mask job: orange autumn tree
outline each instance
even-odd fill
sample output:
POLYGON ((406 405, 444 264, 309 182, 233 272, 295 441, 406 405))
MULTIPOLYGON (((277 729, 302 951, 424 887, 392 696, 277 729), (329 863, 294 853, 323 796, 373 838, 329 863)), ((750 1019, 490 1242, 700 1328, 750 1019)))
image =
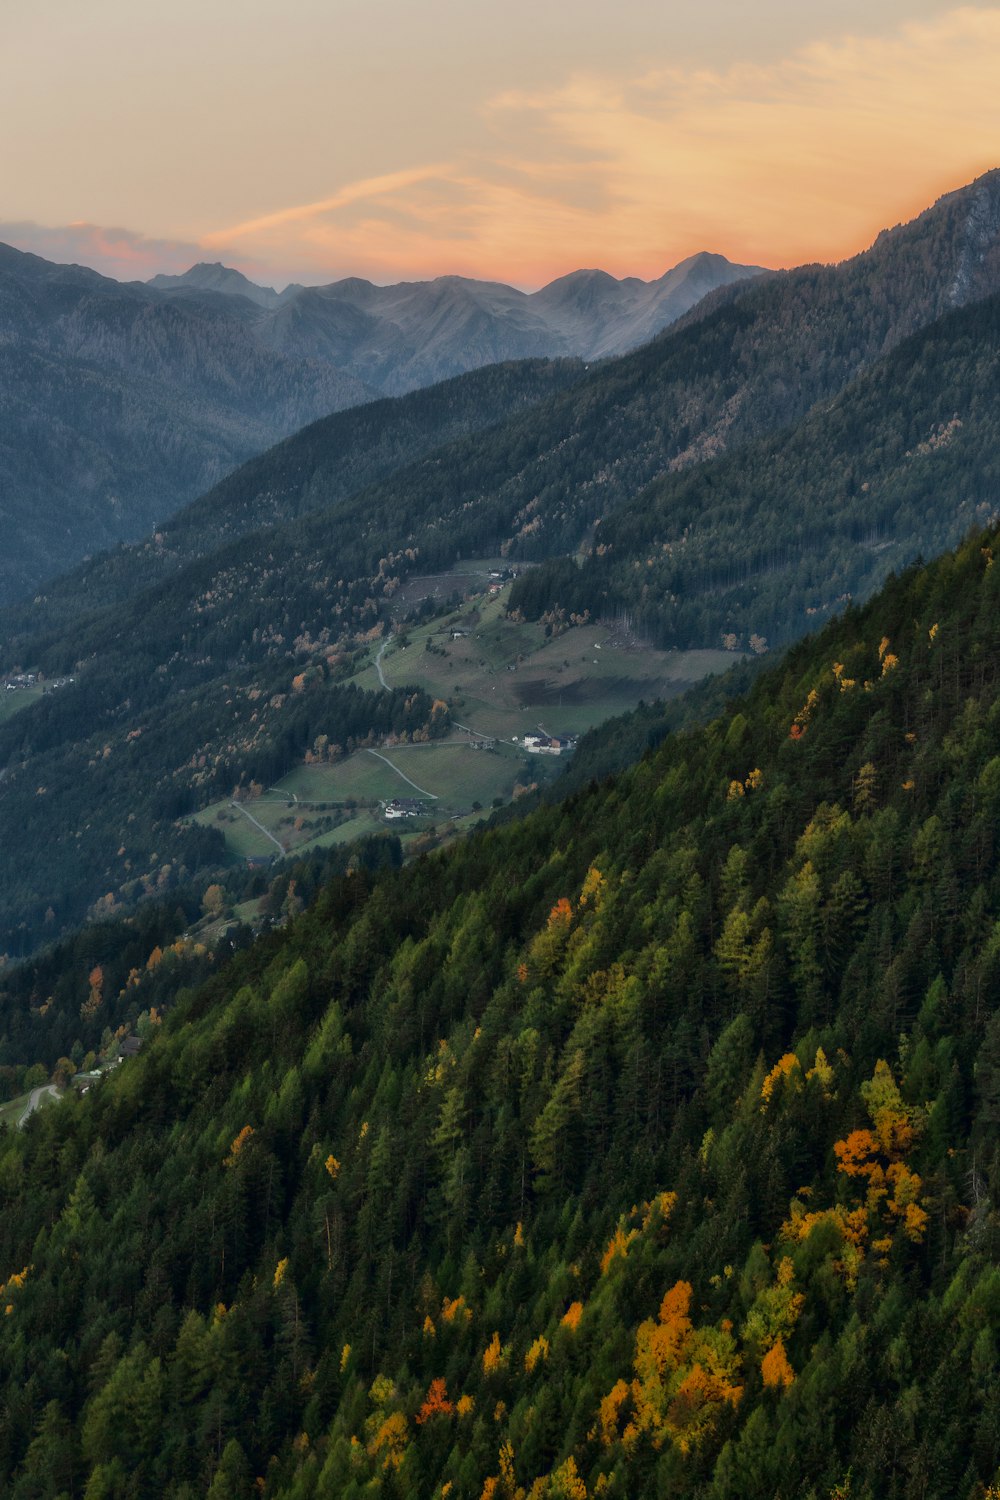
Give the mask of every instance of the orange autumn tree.
POLYGON ((779 1338, 761 1361, 761 1374, 765 1387, 785 1388, 793 1384, 795 1376, 786 1354, 783 1340, 779 1338))
POLYGON ((892 1245, 892 1232, 900 1227, 911 1242, 921 1243, 929 1219, 922 1197, 922 1178, 904 1160, 919 1139, 924 1113, 904 1103, 888 1063, 879 1059, 871 1079, 862 1084, 860 1090, 872 1125, 856 1129, 833 1145, 839 1171, 856 1189, 848 1200, 826 1208, 807 1208, 800 1195, 792 1200, 789 1217, 782 1226, 779 1237, 787 1243, 801 1243, 823 1224, 837 1229, 842 1247, 832 1266, 843 1276, 849 1288, 856 1286, 859 1269, 869 1248, 884 1256, 892 1245))
POLYGON ((452 1416, 455 1411, 455 1406, 448 1398, 446 1381, 442 1378, 437 1378, 432 1381, 425 1398, 415 1418, 416 1425, 422 1425, 435 1416, 452 1416))
POLYGON ((544 929, 533 938, 528 949, 528 969, 540 977, 547 977, 553 973, 563 955, 571 931, 574 913, 569 898, 561 897, 550 910, 544 929))
POLYGON ((104 979, 103 968, 97 964, 91 971, 88 977, 89 992, 88 997, 81 1007, 80 1016, 86 1020, 92 1019, 100 1008, 103 1002, 103 989, 104 979))
POLYGON ((888 1064, 880 1059, 871 1078, 860 1089, 872 1123, 872 1129, 857 1129, 833 1146, 840 1172, 865 1184, 864 1205, 869 1215, 888 1213, 891 1227, 901 1225, 907 1237, 916 1244, 922 1240, 929 1219, 920 1199, 922 1180, 903 1160, 916 1142, 921 1122, 920 1113, 905 1105, 888 1064))
POLYGON ((620 1381, 600 1405, 601 1438, 607 1447, 616 1439, 623 1416, 626 1424, 619 1435, 627 1450, 644 1436, 656 1450, 673 1443, 685 1454, 698 1447, 712 1432, 725 1407, 737 1405, 742 1395, 739 1354, 728 1326, 695 1328, 690 1316, 692 1286, 680 1280, 664 1295, 657 1319, 646 1319, 638 1328, 633 1366, 635 1377, 626 1389, 620 1381), (631 1418, 626 1414, 626 1402, 631 1403, 631 1418))

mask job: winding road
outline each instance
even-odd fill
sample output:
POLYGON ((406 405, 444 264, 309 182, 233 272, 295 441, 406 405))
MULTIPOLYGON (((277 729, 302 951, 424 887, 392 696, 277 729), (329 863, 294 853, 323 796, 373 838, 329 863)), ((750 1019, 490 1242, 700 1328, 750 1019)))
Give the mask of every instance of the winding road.
POLYGON ((17 1123, 19 1128, 25 1125, 30 1116, 40 1107, 42 1097, 47 1094, 58 1100, 59 1092, 55 1086, 50 1084, 37 1087, 31 1091, 28 1101, 17 1123))
POLYGON ((374 661, 374 665, 381 685, 384 689, 389 690, 389 685, 384 676, 381 664, 381 660, 389 642, 387 637, 382 641, 374 661))
POLYGON ((232 801, 229 805, 242 813, 253 825, 273 843, 283 856, 286 852, 285 848, 274 835, 257 820, 242 804, 232 801))
POLYGON ((430 800, 438 800, 438 796, 420 787, 400 770, 397 766, 386 757, 375 750, 369 749, 368 753, 382 761, 416 791, 430 800))

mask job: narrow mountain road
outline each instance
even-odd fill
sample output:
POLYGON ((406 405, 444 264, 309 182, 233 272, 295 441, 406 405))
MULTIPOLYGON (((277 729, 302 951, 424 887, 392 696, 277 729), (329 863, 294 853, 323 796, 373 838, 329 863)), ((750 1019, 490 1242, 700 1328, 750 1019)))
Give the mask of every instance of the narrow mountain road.
POLYGON ((431 800, 438 800, 438 796, 420 787, 407 776, 392 762, 388 758, 369 748, 368 753, 386 764, 409 785, 417 792, 431 800))
POLYGON ((28 1102, 17 1123, 19 1128, 25 1125, 31 1114, 38 1110, 43 1096, 48 1095, 57 1099, 59 1095, 57 1088, 53 1085, 38 1086, 31 1091, 28 1102))
POLYGON ((255 827, 271 841, 283 856, 286 852, 283 846, 275 836, 266 828, 243 806, 236 802, 231 802, 230 806, 242 813, 250 822, 255 827))
POLYGON ((384 675, 381 664, 382 657, 388 645, 388 637, 382 641, 377 653, 374 664, 381 686, 388 691, 389 687, 384 675))

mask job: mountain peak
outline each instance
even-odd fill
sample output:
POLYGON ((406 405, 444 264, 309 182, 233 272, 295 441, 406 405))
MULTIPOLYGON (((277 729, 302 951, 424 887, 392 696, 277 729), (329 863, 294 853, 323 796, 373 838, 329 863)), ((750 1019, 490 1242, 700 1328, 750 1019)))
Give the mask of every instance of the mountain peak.
POLYGON ((199 262, 180 275, 159 274, 148 281, 147 285, 158 291, 183 291, 188 290, 213 292, 228 295, 241 295, 261 306, 271 308, 277 304, 280 295, 272 287, 258 285, 237 270, 218 262, 199 262))

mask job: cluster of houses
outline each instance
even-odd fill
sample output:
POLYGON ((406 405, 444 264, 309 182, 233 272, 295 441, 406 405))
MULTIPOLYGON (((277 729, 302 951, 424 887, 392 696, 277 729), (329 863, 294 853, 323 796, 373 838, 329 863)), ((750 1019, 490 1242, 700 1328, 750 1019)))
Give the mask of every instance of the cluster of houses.
MULTIPOLYGON (((38 674, 33 672, 14 673, 2 680, 4 691, 11 692, 22 691, 32 689, 39 685, 38 674)), ((50 691, 73 683, 74 679, 71 675, 67 677, 48 680, 45 684, 46 689, 50 691)))
POLYGON ((520 742, 523 749, 533 754, 541 754, 558 755, 572 751, 576 745, 577 741, 575 736, 552 736, 542 733, 533 733, 525 735, 520 742))
POLYGON ((513 580, 518 576, 517 570, 510 568, 505 568, 498 570, 491 570, 489 576, 490 580, 487 591, 490 598, 498 596, 505 584, 513 580))
POLYGON ((383 816, 386 821, 394 821, 421 816, 426 810, 426 805, 422 799, 410 798, 397 798, 382 804, 383 816))

